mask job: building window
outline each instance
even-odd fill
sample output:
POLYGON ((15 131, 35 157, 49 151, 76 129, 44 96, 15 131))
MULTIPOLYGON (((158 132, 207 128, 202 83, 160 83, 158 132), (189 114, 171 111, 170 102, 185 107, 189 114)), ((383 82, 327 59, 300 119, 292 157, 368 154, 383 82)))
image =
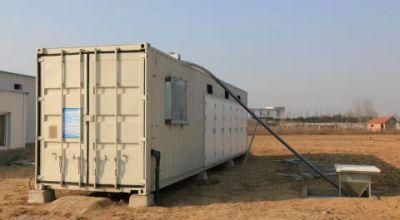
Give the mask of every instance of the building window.
POLYGON ((240 101, 241 100, 241 96, 239 95, 237 95, 237 97, 240 101))
POLYGON ((226 90, 225 93, 225 99, 229 99, 229 94, 226 90))
POLYGON ((207 85, 207 93, 209 94, 213 94, 213 89, 212 85, 208 84, 207 85))
POLYGON ((374 127, 373 123, 372 125, 371 123, 371 127, 374 127))
POLYGON ((183 80, 176 77, 166 77, 165 109, 165 122, 168 124, 176 124, 181 125, 188 124, 187 109, 187 83, 183 80))
POLYGON ((22 85, 20 84, 14 84, 14 90, 22 90, 22 85))

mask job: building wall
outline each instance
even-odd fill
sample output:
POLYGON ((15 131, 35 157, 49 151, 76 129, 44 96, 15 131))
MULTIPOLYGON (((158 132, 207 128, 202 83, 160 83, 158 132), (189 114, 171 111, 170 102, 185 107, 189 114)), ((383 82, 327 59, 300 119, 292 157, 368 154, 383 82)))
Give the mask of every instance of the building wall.
POLYGON ((397 125, 397 121, 393 118, 391 118, 385 125, 385 131, 391 131, 395 130, 397 125))
POLYGON ((381 125, 382 124, 368 124, 367 127, 368 130, 374 132, 380 132, 382 130, 381 125))
POLYGON ((27 98, 26 125, 26 131, 24 132, 26 135, 26 139, 25 137, 27 143, 34 143, 35 139, 35 77, 26 75, 16 74, 5 72, 0 71, 0 90, 5 91, 22 92, 27 94, 26 100, 27 98), (14 84, 18 84, 22 85, 22 89, 19 91, 14 89, 14 84))
MULTIPOLYGON (((147 76, 148 88, 148 106, 149 116, 147 126, 149 130, 149 147, 162 151, 161 170, 162 170, 160 179, 163 186, 173 178, 200 168, 205 167, 205 147, 204 138, 205 132, 204 128, 205 118, 205 105, 207 93, 207 84, 212 85, 213 89, 212 96, 222 100, 225 100, 225 91, 213 80, 200 71, 196 70, 174 58, 171 57, 153 48, 149 53, 148 64, 149 68, 147 76), (187 82, 187 101, 188 125, 169 125, 165 123, 165 79, 168 75, 180 78, 187 82)), ((240 96, 242 101, 247 105, 247 94, 246 92, 231 85, 227 84, 233 93, 240 96)))
POLYGON ((26 117, 27 103, 28 97, 27 93, 16 92, 6 91, 0 91, 0 114, 5 114, 7 118, 7 127, 6 136, 7 142, 6 147, 9 149, 14 149, 24 147, 26 143, 26 117))

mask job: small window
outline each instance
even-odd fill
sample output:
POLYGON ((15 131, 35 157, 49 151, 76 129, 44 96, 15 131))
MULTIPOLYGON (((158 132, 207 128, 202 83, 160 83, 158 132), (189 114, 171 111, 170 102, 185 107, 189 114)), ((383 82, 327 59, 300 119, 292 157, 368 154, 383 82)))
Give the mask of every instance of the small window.
POLYGON ((212 85, 208 84, 207 85, 207 93, 209 94, 213 94, 213 89, 212 85))
POLYGON ((240 101, 241 100, 241 96, 239 95, 237 95, 237 97, 240 101))
POLYGON ((22 85, 20 84, 14 84, 14 90, 22 90, 22 85))
POLYGON ((181 125, 188 124, 187 111, 187 83, 183 80, 176 77, 166 77, 165 109, 165 122, 168 124, 176 124, 181 125))
POLYGON ((229 94, 226 90, 225 93, 225 99, 229 99, 229 94))
POLYGON ((371 126, 372 127, 374 127, 373 123, 371 126))

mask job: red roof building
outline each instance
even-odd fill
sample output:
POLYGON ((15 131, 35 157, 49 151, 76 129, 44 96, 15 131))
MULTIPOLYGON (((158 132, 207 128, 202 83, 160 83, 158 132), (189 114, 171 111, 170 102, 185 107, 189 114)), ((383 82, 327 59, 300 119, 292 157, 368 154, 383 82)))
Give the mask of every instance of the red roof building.
POLYGON ((396 130, 396 128, 398 121, 394 116, 382 116, 374 118, 368 122, 367 126, 368 130, 375 132, 391 131, 396 130))

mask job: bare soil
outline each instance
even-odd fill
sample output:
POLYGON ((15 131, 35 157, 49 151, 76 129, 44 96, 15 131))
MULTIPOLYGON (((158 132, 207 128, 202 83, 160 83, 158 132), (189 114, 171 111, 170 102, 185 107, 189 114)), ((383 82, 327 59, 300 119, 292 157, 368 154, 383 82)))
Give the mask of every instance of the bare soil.
MULTIPOLYGON (((294 172, 295 168, 291 164, 278 161, 284 158, 292 158, 292 155, 270 136, 256 136, 252 152, 253 156, 244 167, 240 166, 241 161, 238 160, 235 167, 217 167, 209 171, 209 184, 199 184, 191 179, 180 182, 162 190, 161 195, 161 206, 135 209, 127 207, 127 195, 111 195, 112 201, 110 205, 91 209, 83 213, 79 210, 65 213, 54 209, 50 204, 42 205, 35 205, 27 204, 27 195, 29 188, 29 179, 33 173, 33 167, 18 167, 0 166, 0 219, 48 219, 52 218, 63 219, 210 219, 344 219, 400 219, 400 135, 291 135, 283 137, 308 158, 315 161, 322 161, 332 164, 336 163, 373 164, 381 168, 382 173, 374 179, 373 188, 376 197, 372 199, 364 198, 310 198, 302 196, 302 188, 306 185, 316 185, 329 187, 322 179, 308 179, 304 181, 295 181, 292 177, 278 176, 279 172, 294 172)), ((88 193, 65 191, 57 191, 55 195, 59 198, 68 195, 88 195, 88 193)))

